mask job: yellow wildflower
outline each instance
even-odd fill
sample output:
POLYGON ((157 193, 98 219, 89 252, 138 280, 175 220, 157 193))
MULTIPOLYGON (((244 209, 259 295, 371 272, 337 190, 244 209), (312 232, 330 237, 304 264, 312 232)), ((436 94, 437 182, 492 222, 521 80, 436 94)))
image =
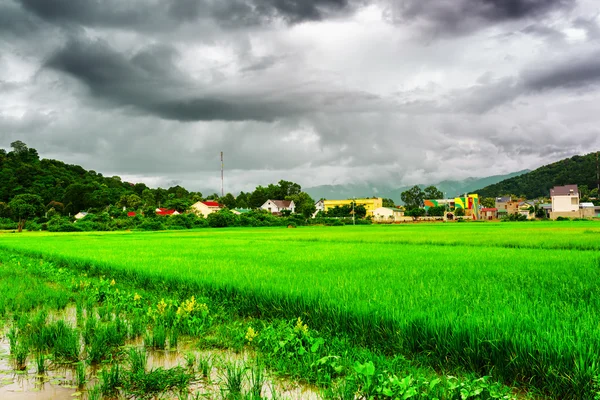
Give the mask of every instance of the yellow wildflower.
POLYGON ((114 279, 112 279, 110 283, 111 286, 114 286, 116 283, 114 279))
POLYGON ((165 303, 164 299, 160 299, 162 300, 157 304, 157 310, 160 315, 164 314, 164 312, 167 306, 166 301, 165 303))
POLYGON ((134 301, 139 301, 141 298, 141 296, 136 292, 134 295, 134 301))
POLYGON ((302 319, 299 316, 296 323, 296 324, 294 328, 294 331, 303 333, 307 333, 308 331, 308 327, 307 325, 303 323, 302 319))
POLYGON ((255 337, 258 336, 258 332, 255 331, 252 327, 248 327, 247 333, 246 333, 245 337, 248 342, 252 342, 255 337))

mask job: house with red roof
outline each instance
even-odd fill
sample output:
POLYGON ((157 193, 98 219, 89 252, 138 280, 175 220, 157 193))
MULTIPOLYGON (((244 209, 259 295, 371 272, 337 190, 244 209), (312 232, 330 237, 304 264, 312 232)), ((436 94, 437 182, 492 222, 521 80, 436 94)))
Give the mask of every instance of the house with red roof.
POLYGON ((156 214, 159 215, 165 216, 172 215, 177 215, 181 214, 177 211, 173 209, 159 208, 156 209, 156 214))
POLYGON ((217 212, 224 208, 224 206, 215 201, 199 201, 194 204, 190 207, 193 212, 199 215, 201 214, 205 217, 214 212, 217 212))
POLYGON ((482 208, 480 211, 481 218, 485 220, 490 220, 497 219, 498 217, 498 209, 496 208, 482 208))

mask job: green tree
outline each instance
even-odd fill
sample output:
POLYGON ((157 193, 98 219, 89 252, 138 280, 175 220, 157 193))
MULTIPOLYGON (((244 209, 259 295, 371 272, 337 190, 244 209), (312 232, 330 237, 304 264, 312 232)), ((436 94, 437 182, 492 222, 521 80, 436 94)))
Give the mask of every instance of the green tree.
POLYGON ((495 206, 495 198, 488 197, 480 199, 480 203, 483 207, 488 208, 494 208, 495 206))
POLYGON ((144 206, 148 207, 151 206, 155 206, 156 203, 155 196, 154 192, 150 189, 144 189, 142 193, 141 198, 143 202, 144 206))
POLYGON ((393 199, 385 198, 382 199, 383 205, 383 207, 395 207, 395 203, 393 199))
POLYGON ((404 214, 413 218, 413 220, 417 220, 420 217, 424 216, 426 212, 425 211, 423 208, 414 208, 410 209, 404 214))
POLYGON ((429 186, 424 189, 423 193, 424 195, 424 199, 443 199, 444 195, 437 187, 433 186, 429 186))
POLYGON ((241 192, 240 193, 236 198, 236 206, 239 208, 249 208, 248 197, 249 197, 247 193, 241 192))
POLYGON ((231 193, 227 193, 225 196, 220 199, 220 202, 228 208, 230 209, 234 209, 236 206, 236 199, 231 193))
POLYGON ((444 206, 437 206, 435 207, 430 207, 427 211, 427 215, 437 217, 444 216, 446 209, 446 207, 444 206))
POLYGON ((11 213, 18 221, 18 231, 21 232, 27 220, 43 214, 45 210, 44 209, 43 200, 39 195, 29 194, 23 194, 15 196, 10 202, 9 206, 11 213))
POLYGON ((419 208, 423 206, 424 197, 424 193, 419 186, 415 185, 410 189, 401 193, 401 199, 404 203, 407 209, 412 209, 419 208))
POLYGON ((135 194, 128 194, 130 195, 125 195, 121 196, 121 197, 118 204, 120 207, 123 207, 132 209, 136 209, 140 207, 143 203, 142 199, 137 195, 135 194))
POLYGON ((316 211, 316 207, 314 203, 312 202, 306 202, 300 207, 302 208, 297 209, 306 219, 310 218, 316 211))

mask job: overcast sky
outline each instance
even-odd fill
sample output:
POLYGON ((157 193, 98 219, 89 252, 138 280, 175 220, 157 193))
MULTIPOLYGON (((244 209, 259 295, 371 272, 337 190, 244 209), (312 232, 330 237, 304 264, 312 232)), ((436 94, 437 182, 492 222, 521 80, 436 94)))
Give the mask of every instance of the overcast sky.
POLYGON ((192 190, 220 187, 220 150, 225 152, 225 190, 235 192, 282 179, 296 181, 304 187, 355 182, 386 182, 393 186, 508 173, 600 149, 600 1, 591 0, 0 0, 0 147, 8 148, 11 141, 22 140, 46 158, 55 158, 109 175, 117 174, 131 181, 166 187, 179 183, 192 190))

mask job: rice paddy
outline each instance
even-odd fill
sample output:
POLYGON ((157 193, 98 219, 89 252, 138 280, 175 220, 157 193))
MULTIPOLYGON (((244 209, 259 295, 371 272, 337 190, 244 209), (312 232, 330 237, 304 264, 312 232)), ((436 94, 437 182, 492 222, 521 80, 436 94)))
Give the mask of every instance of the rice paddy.
MULTIPOLYGON (((264 321, 299 321, 327 338, 342 338, 346 343, 386 357, 405 357, 417 366, 433 368, 440 374, 460 371, 490 378, 537 395, 558 398, 593 399, 597 394, 600 362, 600 225, 594 222, 535 222, 531 223, 477 223, 392 226, 318 227, 292 229, 267 228, 235 229, 150 233, 57 234, 37 233, 0 235, 0 248, 8 254, 39 258, 72 272, 92 276, 104 275, 144 290, 169 293, 182 301, 192 295, 210 299, 244 320, 254 318, 264 321)), ((356 383, 370 374, 369 359, 362 358, 355 367, 341 367, 353 371, 354 394, 358 387, 367 398, 387 398, 382 388, 369 397, 368 382, 356 383)), ((0 310, 27 312, 37 308, 35 302, 15 289, 13 295, 0 297, 0 310)), ((145 321, 138 330, 144 341, 158 347, 177 339, 171 332, 151 324, 148 329, 145 321)), ((322 362, 330 377, 328 382, 318 382, 322 377, 307 380, 337 390, 334 399, 343 391, 336 380, 335 357, 322 362)), ((64 307, 72 297, 46 290, 43 301, 64 307)), ((265 326, 255 326, 256 346, 269 353, 275 352, 262 342, 269 331, 265 326)), ((319 348, 318 341, 303 341, 302 348, 319 348)), ((67 343, 62 350, 66 359, 75 355, 67 343)), ((4 278, 1 284, 18 287, 19 282, 4 278)), ((248 330, 243 328, 240 341, 248 343, 248 330)), ((275 369, 286 370, 285 362, 275 369)), ((322 358, 340 354, 320 354, 322 358)))

